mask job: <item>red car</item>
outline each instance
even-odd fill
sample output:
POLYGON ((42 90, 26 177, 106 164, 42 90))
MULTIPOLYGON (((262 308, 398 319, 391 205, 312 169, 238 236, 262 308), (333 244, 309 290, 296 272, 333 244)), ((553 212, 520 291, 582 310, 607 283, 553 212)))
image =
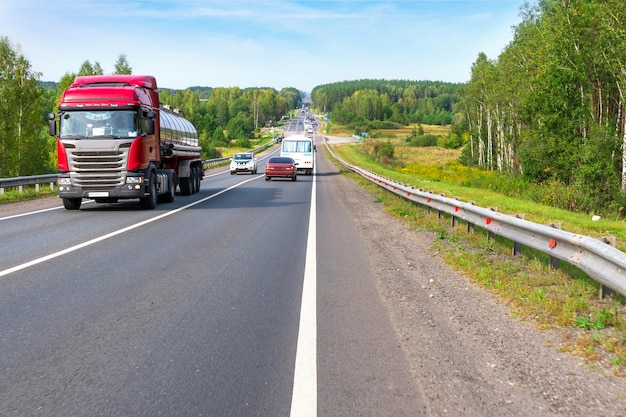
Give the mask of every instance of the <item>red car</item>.
POLYGON ((268 181, 272 178, 276 177, 291 178, 293 182, 297 180, 297 173, 295 161, 291 158, 287 157, 271 157, 268 161, 265 168, 265 180, 268 181))

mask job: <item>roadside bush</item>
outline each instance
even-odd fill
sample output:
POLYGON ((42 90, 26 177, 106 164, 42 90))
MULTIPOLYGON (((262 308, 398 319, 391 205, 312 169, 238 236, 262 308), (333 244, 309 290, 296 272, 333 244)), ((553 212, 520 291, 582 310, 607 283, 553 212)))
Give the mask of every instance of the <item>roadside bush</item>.
POLYGON ((437 141, 437 146, 447 149, 455 149, 459 148, 463 145, 463 141, 461 137, 454 133, 451 133, 446 136, 440 136, 437 141))
POLYGON ((203 146, 202 149, 202 159, 206 160, 207 159, 214 159, 221 158, 222 156, 221 152, 215 147, 209 146, 207 147, 203 146))
POLYGON ((395 153, 395 147, 393 143, 389 140, 385 141, 380 141, 369 138, 365 139, 361 145, 361 151, 366 155, 374 159, 383 165, 392 165, 394 161, 395 153))
POLYGON ((239 148, 250 148, 251 146, 251 144, 250 139, 246 138, 240 138, 236 140, 235 146, 239 148))
POLYGON ((439 135, 431 134, 426 134, 422 135, 413 135, 406 137, 406 141, 410 146, 421 147, 429 147, 438 146, 439 135))

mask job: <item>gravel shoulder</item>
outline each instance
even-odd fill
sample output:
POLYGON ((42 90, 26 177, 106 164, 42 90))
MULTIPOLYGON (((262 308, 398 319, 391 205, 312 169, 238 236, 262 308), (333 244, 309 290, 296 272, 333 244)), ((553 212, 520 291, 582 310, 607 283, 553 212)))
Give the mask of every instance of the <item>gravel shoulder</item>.
MULTIPOLYGON (((516 320, 510 316, 506 305, 453 270, 439 259, 432 244, 435 237, 434 233, 413 231, 386 213, 371 195, 343 175, 334 175, 334 189, 337 197, 354 217, 355 224, 369 255, 372 270, 378 279, 378 290, 388 309, 389 314, 411 366, 412 373, 425 398, 430 416, 626 416, 626 378, 613 377, 609 370, 592 369, 581 359, 559 351, 559 335, 554 332, 537 330, 529 323, 516 320)), ((317 154, 323 158, 324 151, 317 154)))
POLYGON ((57 196, 52 196, 50 197, 45 197, 37 199, 0 204, 0 217, 15 215, 27 211, 42 210, 54 208, 59 208, 63 207, 62 200, 57 196))

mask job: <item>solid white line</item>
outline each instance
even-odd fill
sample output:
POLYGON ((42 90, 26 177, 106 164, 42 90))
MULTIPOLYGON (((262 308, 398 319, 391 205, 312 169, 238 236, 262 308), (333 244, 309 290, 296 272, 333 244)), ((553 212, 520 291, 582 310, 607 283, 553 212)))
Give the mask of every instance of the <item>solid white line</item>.
POLYGON ((290 417, 317 417, 317 368, 316 335, 317 331, 316 322, 316 194, 315 166, 314 167, 312 187, 310 215, 307 243, 302 299, 294 377, 294 381, 290 417))
POLYGON ((0 277, 2 277, 27 268, 64 255, 94 244, 129 231, 169 216, 218 196, 248 182, 261 178, 263 176, 256 176, 204 198, 186 205, 174 210, 168 211, 158 216, 154 217, 124 228, 79 244, 51 254, 16 266, 11 268, 0 271, 0 277))

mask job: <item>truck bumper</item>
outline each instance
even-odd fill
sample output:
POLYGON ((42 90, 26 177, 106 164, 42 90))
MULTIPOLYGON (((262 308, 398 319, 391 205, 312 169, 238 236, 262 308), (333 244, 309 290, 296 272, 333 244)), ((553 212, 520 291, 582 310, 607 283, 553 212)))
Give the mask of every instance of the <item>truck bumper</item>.
POLYGON ((58 196, 61 198, 98 198, 135 199, 144 197, 149 195, 148 183, 144 182, 139 184, 127 184, 108 188, 99 189, 96 187, 84 188, 79 186, 62 184, 58 184, 58 196))

